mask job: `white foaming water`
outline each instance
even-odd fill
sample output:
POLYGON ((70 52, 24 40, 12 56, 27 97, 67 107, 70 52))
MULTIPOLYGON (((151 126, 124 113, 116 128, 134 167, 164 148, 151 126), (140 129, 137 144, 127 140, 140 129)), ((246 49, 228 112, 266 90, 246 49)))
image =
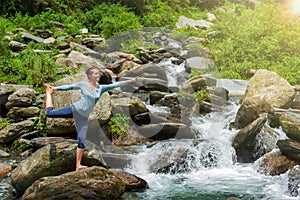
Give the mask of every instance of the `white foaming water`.
MULTIPOLYGON (((131 155, 132 163, 126 170, 130 173, 137 175, 147 181, 150 188, 141 193, 136 193, 136 199, 187 199, 216 200, 214 199, 226 200, 230 197, 235 197, 240 199, 255 200, 295 200, 299 197, 291 197, 287 195, 287 176, 288 172, 279 176, 266 176, 257 172, 257 163, 251 164, 239 164, 235 162, 235 152, 231 144, 232 138, 237 134, 238 130, 229 130, 228 125, 234 118, 239 105, 233 104, 228 106, 222 113, 210 113, 203 117, 196 118, 192 118, 192 128, 198 130, 200 134, 193 140, 171 140, 158 142, 151 147, 141 146, 138 154, 131 155), (167 156, 171 160, 175 154, 182 149, 188 149, 186 164, 187 171, 175 173, 160 173, 156 174, 151 171, 150 166, 158 160, 164 160, 167 152, 167 156)), ((133 198, 124 198, 128 200, 133 198)))
POLYGON ((181 76, 180 76, 185 70, 185 62, 183 62, 179 65, 176 65, 172 63, 172 60, 176 59, 174 58, 169 58, 171 59, 164 60, 159 63, 164 69, 166 73, 168 81, 168 87, 175 86, 177 87, 181 85, 183 81, 185 81, 183 77, 181 76))

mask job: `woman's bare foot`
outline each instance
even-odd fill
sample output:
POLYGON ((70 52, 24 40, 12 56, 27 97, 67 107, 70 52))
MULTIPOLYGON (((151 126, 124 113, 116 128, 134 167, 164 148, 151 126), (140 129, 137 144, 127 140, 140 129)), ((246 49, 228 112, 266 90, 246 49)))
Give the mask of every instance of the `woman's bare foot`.
POLYGON ((88 168, 88 166, 78 165, 80 166, 76 166, 76 171, 78 171, 82 169, 88 168))
POLYGON ((48 84, 44 84, 44 85, 46 88, 46 93, 51 94, 54 92, 53 88, 49 85, 48 84))

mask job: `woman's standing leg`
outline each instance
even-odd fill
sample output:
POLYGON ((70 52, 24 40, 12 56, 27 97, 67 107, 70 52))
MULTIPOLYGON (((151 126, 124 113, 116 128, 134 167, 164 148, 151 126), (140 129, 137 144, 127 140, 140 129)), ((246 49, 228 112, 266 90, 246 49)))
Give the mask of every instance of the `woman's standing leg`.
POLYGON ((78 141, 78 146, 76 152, 76 171, 81 170, 79 169, 87 168, 87 166, 81 165, 81 161, 83 156, 85 145, 86 136, 88 127, 88 118, 82 116, 78 113, 75 110, 73 114, 77 132, 78 136, 77 135, 78 141))

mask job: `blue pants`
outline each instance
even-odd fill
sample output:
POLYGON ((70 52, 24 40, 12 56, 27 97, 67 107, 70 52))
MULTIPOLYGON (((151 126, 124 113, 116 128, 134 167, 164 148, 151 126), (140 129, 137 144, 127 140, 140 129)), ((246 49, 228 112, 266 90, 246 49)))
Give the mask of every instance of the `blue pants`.
POLYGON ((50 107, 46 108, 46 116, 52 118, 72 118, 74 119, 77 132, 78 146, 78 148, 85 148, 85 142, 87 133, 88 125, 88 118, 81 115, 77 112, 73 106, 69 106, 64 108, 58 109, 54 109, 50 107))

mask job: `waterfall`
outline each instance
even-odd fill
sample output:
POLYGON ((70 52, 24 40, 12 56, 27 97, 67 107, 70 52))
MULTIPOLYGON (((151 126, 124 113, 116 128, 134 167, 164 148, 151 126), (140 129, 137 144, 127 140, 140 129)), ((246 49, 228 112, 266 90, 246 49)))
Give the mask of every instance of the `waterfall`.
MULTIPOLYGON (((266 200, 299 199, 296 197, 291 197, 287 195, 287 172, 279 176, 265 176, 257 172, 257 163, 241 164, 236 162, 235 150, 231 145, 232 140, 239 130, 230 130, 228 124, 235 118, 239 105, 239 98, 231 98, 228 105, 224 105, 224 109, 210 113, 204 116, 191 117, 191 127, 200 133, 193 140, 179 140, 173 139, 164 141, 160 141, 153 144, 146 144, 138 147, 134 147, 137 153, 128 155, 133 161, 125 170, 146 180, 149 185, 149 189, 141 193, 129 194, 124 195, 121 199, 168 199, 177 200, 186 199, 191 200, 195 199, 208 200, 226 200, 229 198, 233 198, 249 200, 266 200), (179 170, 174 173, 155 173, 151 171, 151 166, 158 160, 168 159, 172 160, 176 154, 183 149, 187 149, 187 154, 184 166, 185 170, 179 170)), ((169 77, 171 77, 171 85, 179 83, 174 78, 179 73, 176 66, 171 65, 167 71, 169 77)), ((240 95, 245 89, 245 82, 234 80, 232 84, 239 85, 244 88, 232 88, 240 95)), ((164 108, 152 106, 151 108, 157 112, 166 112, 164 108)), ((221 85, 230 80, 223 80, 218 82, 221 85)), ((164 65, 169 62, 163 62, 164 65)))

